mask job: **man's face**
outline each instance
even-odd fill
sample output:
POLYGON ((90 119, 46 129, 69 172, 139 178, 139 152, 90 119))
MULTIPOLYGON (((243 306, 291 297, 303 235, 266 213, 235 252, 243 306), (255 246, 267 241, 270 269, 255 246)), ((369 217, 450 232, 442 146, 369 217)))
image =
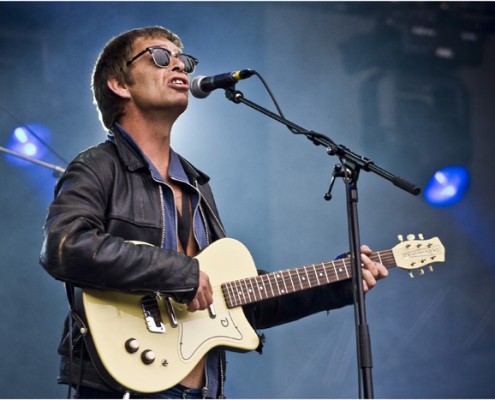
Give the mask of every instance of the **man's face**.
MULTIPOLYGON (((131 63, 129 67, 131 76, 134 83, 129 86, 129 91, 133 104, 144 112, 149 111, 154 111, 175 112, 178 117, 188 106, 189 80, 188 74, 184 72, 184 63, 174 56, 170 56, 170 64, 166 67, 160 67, 156 65, 150 53, 146 52, 131 63)), ((167 49, 174 55, 178 55, 181 51, 175 44, 164 38, 159 37, 155 38, 138 38, 133 45, 133 55, 138 54, 146 48, 152 46, 159 46, 167 49)))

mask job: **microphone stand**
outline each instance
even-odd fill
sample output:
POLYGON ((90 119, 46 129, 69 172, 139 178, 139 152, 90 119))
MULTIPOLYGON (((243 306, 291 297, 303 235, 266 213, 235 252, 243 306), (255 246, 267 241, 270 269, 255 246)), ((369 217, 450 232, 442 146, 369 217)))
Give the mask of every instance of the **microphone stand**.
POLYGON ((396 186, 414 195, 418 195, 422 191, 419 187, 375 165, 373 161, 355 153, 343 145, 338 145, 332 140, 324 135, 313 131, 309 131, 268 110, 245 98, 242 92, 236 90, 234 85, 224 90, 227 99, 237 104, 242 103, 260 112, 285 125, 294 133, 303 134, 316 145, 323 145, 330 156, 337 156, 343 165, 335 165, 329 189, 325 196, 326 201, 331 199, 331 191, 336 177, 343 177, 347 189, 346 194, 352 274, 354 293, 354 304, 356 328, 357 355, 359 372, 359 389, 361 398, 361 389, 363 389, 365 398, 373 398, 372 367, 371 344, 368 323, 367 325, 360 257, 360 241, 357 205, 358 199, 358 190, 357 186, 360 170, 372 172, 390 181, 396 186))
POLYGON ((22 154, 11 150, 4 147, 0 146, 0 152, 2 152, 30 162, 44 167, 53 170, 53 175, 56 177, 60 176, 65 170, 62 167, 42 161, 22 154))

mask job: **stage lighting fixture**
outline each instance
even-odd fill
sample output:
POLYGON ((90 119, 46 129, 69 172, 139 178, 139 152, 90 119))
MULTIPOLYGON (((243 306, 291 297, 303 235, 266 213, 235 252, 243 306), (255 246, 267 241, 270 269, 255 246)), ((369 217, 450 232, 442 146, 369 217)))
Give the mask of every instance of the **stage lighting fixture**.
POLYGON ((459 202, 465 195, 468 189, 470 181, 470 176, 468 170, 462 166, 449 166, 435 172, 428 183, 424 191, 424 198, 428 204, 438 207, 445 207, 453 205, 459 202))
MULTIPOLYGON (((10 137, 6 145, 7 148, 21 155, 38 159, 46 153, 46 149, 44 145, 50 138, 51 134, 49 129, 45 126, 41 124, 28 124, 15 128, 10 137)), ((18 166, 28 166, 30 162, 11 155, 5 155, 6 159, 11 163, 18 166)))
POLYGON ((34 142, 29 139, 29 133, 25 127, 19 127, 14 130, 14 136, 17 141, 17 145, 14 145, 20 153, 29 156, 33 157, 37 155, 38 148, 34 142))

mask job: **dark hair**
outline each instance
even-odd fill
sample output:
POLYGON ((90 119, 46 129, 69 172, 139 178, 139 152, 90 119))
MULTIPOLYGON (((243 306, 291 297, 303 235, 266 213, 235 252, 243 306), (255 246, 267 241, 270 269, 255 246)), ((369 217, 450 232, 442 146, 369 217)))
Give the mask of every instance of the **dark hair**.
POLYGON ((132 52, 134 43, 137 39, 142 37, 146 38, 163 37, 170 41, 180 48, 183 48, 182 42, 178 36, 169 30, 160 26, 150 26, 131 30, 121 34, 111 39, 105 46, 99 55, 92 73, 92 77, 91 86, 93 93, 94 102, 99 112, 101 122, 106 129, 110 129, 114 124, 124 113, 125 100, 113 92, 107 85, 108 80, 115 77, 120 83, 133 84, 127 65, 127 61, 133 56, 132 52))

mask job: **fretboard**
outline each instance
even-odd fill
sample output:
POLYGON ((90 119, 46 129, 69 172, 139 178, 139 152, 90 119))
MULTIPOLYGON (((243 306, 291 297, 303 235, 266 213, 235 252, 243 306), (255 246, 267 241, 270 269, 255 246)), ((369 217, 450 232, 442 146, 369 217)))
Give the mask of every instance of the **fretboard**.
MULTIPOLYGON (((224 283, 221 285, 223 294, 228 308, 240 306, 258 301, 275 297, 348 279, 352 277, 351 258, 345 258, 323 263, 291 269, 269 273, 257 276, 224 283)), ((391 249, 374 253, 369 257, 374 261, 378 262, 389 268, 395 267, 395 260, 391 249)))

